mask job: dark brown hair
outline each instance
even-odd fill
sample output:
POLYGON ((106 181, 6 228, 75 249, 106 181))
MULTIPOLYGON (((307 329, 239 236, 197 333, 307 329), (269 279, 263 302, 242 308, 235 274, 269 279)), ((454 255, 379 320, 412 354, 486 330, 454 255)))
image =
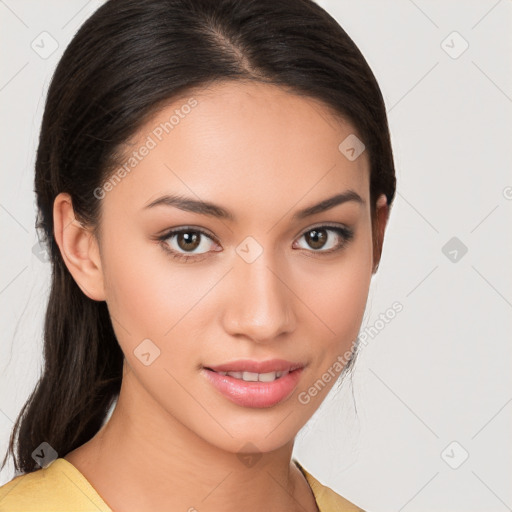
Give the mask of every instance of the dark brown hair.
MULTIPOLYGON (((372 227, 375 231, 375 203, 380 194, 385 194, 390 208, 394 198, 396 183, 393 157, 384 101, 375 77, 355 43, 332 17, 311 0, 108 0, 83 24, 66 49, 55 71, 47 95, 35 165, 35 188, 38 210, 36 226, 48 251, 52 267, 52 279, 44 327, 44 367, 38 383, 17 417, 3 464, 11 453, 17 472, 28 473, 40 468, 31 453, 44 441, 50 444, 61 457, 91 439, 101 427, 120 390, 122 377, 123 355, 114 333, 106 303, 89 299, 80 289, 67 269, 53 235, 53 202, 60 192, 70 193, 77 220, 98 228, 101 203, 92 192, 107 179, 117 163, 118 149, 164 104, 195 89, 225 80, 254 80, 280 86, 294 93, 320 100, 342 118, 353 125, 364 142, 370 161, 370 189, 372 227)), ((353 365, 353 357, 344 371, 353 365)))

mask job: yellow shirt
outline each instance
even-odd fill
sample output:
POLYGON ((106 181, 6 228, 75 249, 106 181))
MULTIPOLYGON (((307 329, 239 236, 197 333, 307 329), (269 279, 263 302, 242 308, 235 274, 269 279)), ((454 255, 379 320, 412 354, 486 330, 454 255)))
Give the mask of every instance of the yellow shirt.
MULTIPOLYGON (((63 458, 57 458, 48 466, 30 473, 19 475, 0 487, 0 512, 113 512, 89 482, 75 466, 63 458)), ((292 460, 303 473, 311 488, 320 512, 365 512, 324 485, 323 485, 307 472, 297 461, 292 460)))

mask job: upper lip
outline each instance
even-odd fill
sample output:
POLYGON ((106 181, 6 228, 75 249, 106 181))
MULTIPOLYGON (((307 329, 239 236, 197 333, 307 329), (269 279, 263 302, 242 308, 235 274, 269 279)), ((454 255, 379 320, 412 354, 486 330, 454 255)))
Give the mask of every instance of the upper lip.
POLYGON ((205 366, 205 368, 218 372, 239 372, 266 373, 282 371, 292 371, 296 369, 304 367, 304 363, 299 363, 278 359, 273 359, 271 360, 262 361, 246 360, 238 360, 215 366, 205 366))

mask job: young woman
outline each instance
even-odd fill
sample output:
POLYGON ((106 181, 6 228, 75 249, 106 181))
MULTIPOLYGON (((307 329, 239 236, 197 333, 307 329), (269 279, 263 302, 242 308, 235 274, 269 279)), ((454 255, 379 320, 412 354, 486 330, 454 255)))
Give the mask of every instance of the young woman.
POLYGON ((62 57, 49 88, 37 154, 35 184, 39 214, 37 225, 42 231, 52 263, 52 282, 44 330, 44 373, 16 421, 9 447, 18 475, 0 489, 1 511, 235 511, 340 511, 361 509, 319 482, 292 455, 295 436, 322 403, 331 388, 352 370, 371 278, 378 266, 396 182, 384 102, 374 75, 355 44, 332 17, 310 0, 109 0, 80 28, 62 57))

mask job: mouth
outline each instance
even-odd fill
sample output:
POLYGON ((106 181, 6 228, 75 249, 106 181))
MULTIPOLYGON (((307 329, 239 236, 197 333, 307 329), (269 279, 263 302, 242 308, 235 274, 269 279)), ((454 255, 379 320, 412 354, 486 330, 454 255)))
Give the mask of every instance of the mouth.
MULTIPOLYGON (((305 364, 298 362, 294 362, 281 359, 276 359, 261 361, 247 360, 239 360, 217 365, 205 366, 205 368, 215 372, 227 374, 231 373, 238 374, 255 374, 262 375, 274 373, 278 374, 280 373, 289 372, 304 367, 305 364)), ((239 379, 243 377, 235 377, 239 379)))
POLYGON ((203 373, 216 390, 232 402, 243 407, 260 408, 271 407, 287 399, 293 392, 297 385, 305 365, 301 363, 297 363, 281 360, 276 360, 261 362, 244 360, 217 366, 203 367, 203 373))
POLYGON ((216 373, 223 376, 227 376, 231 377, 235 379, 242 380, 246 382, 272 382, 287 375, 290 371, 289 370, 283 371, 277 371, 262 373, 251 372, 245 371, 232 371, 228 372, 224 371, 216 371, 209 368, 205 368, 205 369, 216 373))

